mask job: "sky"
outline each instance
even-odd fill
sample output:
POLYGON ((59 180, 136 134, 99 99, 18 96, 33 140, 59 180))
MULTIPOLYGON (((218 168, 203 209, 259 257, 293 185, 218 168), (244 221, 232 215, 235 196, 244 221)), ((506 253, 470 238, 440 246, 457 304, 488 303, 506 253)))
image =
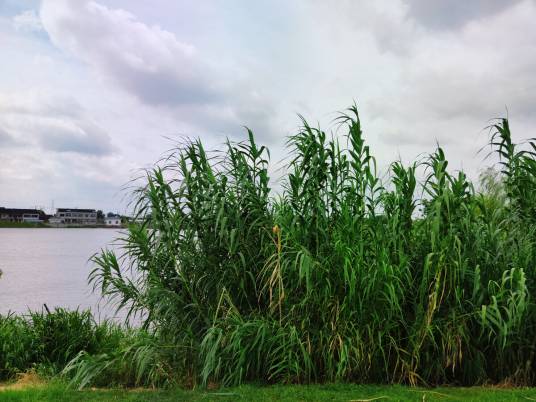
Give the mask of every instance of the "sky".
POLYGON ((477 0, 469 1, 415 0, 335 1, 306 0, 235 1, 119 0, 0 0, 0 207, 78 207, 127 212, 125 185, 184 137, 201 138, 207 148, 220 149, 226 138, 238 141, 246 138, 244 126, 252 128, 259 142, 270 147, 273 177, 286 155, 285 138, 299 129, 298 113, 329 131, 336 114, 356 102, 359 109, 365 137, 383 172, 393 160, 413 161, 434 150, 438 143, 444 148, 452 170, 463 169, 474 180, 482 169, 491 163, 479 149, 487 142, 489 120, 508 115, 515 140, 536 136, 536 0, 477 0))

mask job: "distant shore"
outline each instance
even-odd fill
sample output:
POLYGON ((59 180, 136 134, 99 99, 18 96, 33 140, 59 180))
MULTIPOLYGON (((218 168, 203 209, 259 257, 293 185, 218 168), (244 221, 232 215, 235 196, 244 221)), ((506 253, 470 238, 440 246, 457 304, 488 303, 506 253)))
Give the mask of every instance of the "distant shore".
POLYGON ((95 225, 52 225, 45 223, 18 222, 8 222, 0 221, 0 229, 3 228, 48 228, 53 229, 62 228, 76 228, 93 229, 97 228, 114 229, 121 229, 127 226, 117 226, 95 225))

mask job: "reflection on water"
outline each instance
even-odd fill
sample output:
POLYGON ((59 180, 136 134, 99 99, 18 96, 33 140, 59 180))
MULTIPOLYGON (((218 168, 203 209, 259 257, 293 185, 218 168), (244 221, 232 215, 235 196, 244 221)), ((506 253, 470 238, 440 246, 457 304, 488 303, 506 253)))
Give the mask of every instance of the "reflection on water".
POLYGON ((0 233, 0 270, 4 271, 0 279, 0 314, 5 314, 10 311, 22 314, 30 309, 39 311, 45 303, 50 309, 54 307, 81 308, 91 308, 98 318, 115 318, 114 309, 99 301, 99 295, 93 293, 87 282, 87 277, 93 266, 87 259, 104 247, 113 248, 112 242, 119 235, 118 231, 110 229, 5 229, 1 228, 0 233))

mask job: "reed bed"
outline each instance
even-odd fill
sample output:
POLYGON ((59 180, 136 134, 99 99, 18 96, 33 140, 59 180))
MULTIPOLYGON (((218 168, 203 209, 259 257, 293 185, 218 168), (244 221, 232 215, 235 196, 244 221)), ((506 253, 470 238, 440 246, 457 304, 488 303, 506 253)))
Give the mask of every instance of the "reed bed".
POLYGON ((45 377, 52 376, 61 372, 67 364, 81 352, 93 355, 109 352, 120 348, 122 342, 127 343, 128 332, 118 326, 108 322, 97 323, 93 318, 89 310, 77 310, 71 311, 60 308, 51 310, 45 305, 41 311, 30 311, 26 314, 21 315, 9 314, 0 316, 0 381, 11 380, 18 375, 32 370, 45 377))
POLYGON ((500 383, 535 385, 536 308, 532 295, 536 293, 536 145, 531 139, 521 145, 513 143, 507 118, 492 123, 489 147, 500 162, 482 175, 479 186, 474 186, 462 171, 452 172, 440 146, 423 161, 406 165, 397 160, 390 165, 388 178, 381 179, 371 150, 365 141, 357 108, 352 106, 336 120, 337 135, 327 133, 303 120, 300 130, 286 142, 290 153, 277 194, 271 186, 268 148, 258 145, 249 129, 246 142, 227 142, 223 150, 207 151, 200 140, 187 141, 146 174, 144 184, 136 192, 135 210, 140 223, 132 225, 121 240, 122 255, 106 249, 94 257, 96 267, 89 278, 97 289, 133 315, 140 314, 148 336, 120 351, 95 357, 83 352, 67 366, 78 384, 89 384, 103 368, 125 363, 135 371, 134 382, 143 386, 174 383, 235 385, 246 382, 284 383, 348 382, 423 385, 500 383))

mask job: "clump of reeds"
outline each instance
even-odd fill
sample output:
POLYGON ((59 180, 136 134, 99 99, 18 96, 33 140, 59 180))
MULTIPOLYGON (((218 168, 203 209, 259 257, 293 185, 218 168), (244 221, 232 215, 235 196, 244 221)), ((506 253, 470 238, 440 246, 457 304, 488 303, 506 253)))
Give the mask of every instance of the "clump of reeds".
POLYGON ((50 311, 46 307, 41 311, 30 312, 24 315, 9 314, 0 316, 0 380, 12 379, 18 374, 31 370, 37 370, 46 375, 53 375, 62 371, 65 365, 80 354, 89 354, 93 355, 105 353, 116 349, 128 335, 121 328, 108 322, 96 323, 89 311, 74 310, 70 311, 60 308, 50 311))
MULTIPOLYGON (((450 171, 444 151, 438 147, 423 163, 392 163, 388 180, 381 181, 372 152, 365 143, 357 108, 351 107, 336 123, 347 132, 343 138, 331 135, 302 121, 302 128, 287 140, 290 153, 281 193, 272 192, 268 174, 269 152, 256 143, 251 130, 245 143, 226 142, 224 150, 209 153, 198 140, 183 144, 162 164, 147 172, 145 185, 139 190, 136 211, 143 223, 132 225, 123 240, 124 256, 106 250, 94 258, 97 267, 90 277, 96 287, 134 314, 142 314, 144 326, 153 336, 124 352, 123 359, 130 359, 140 384, 172 381, 233 384, 249 381, 302 383, 332 381, 421 384, 470 384, 505 381, 522 384, 535 384, 536 308, 531 296, 536 291, 536 144, 530 140, 524 147, 513 143, 507 119, 498 120, 492 127, 491 148, 500 156, 500 173, 484 177, 484 190, 476 190, 463 172, 450 171)), ((79 359, 72 368, 79 371, 79 382, 89 383, 100 364, 79 359)))

